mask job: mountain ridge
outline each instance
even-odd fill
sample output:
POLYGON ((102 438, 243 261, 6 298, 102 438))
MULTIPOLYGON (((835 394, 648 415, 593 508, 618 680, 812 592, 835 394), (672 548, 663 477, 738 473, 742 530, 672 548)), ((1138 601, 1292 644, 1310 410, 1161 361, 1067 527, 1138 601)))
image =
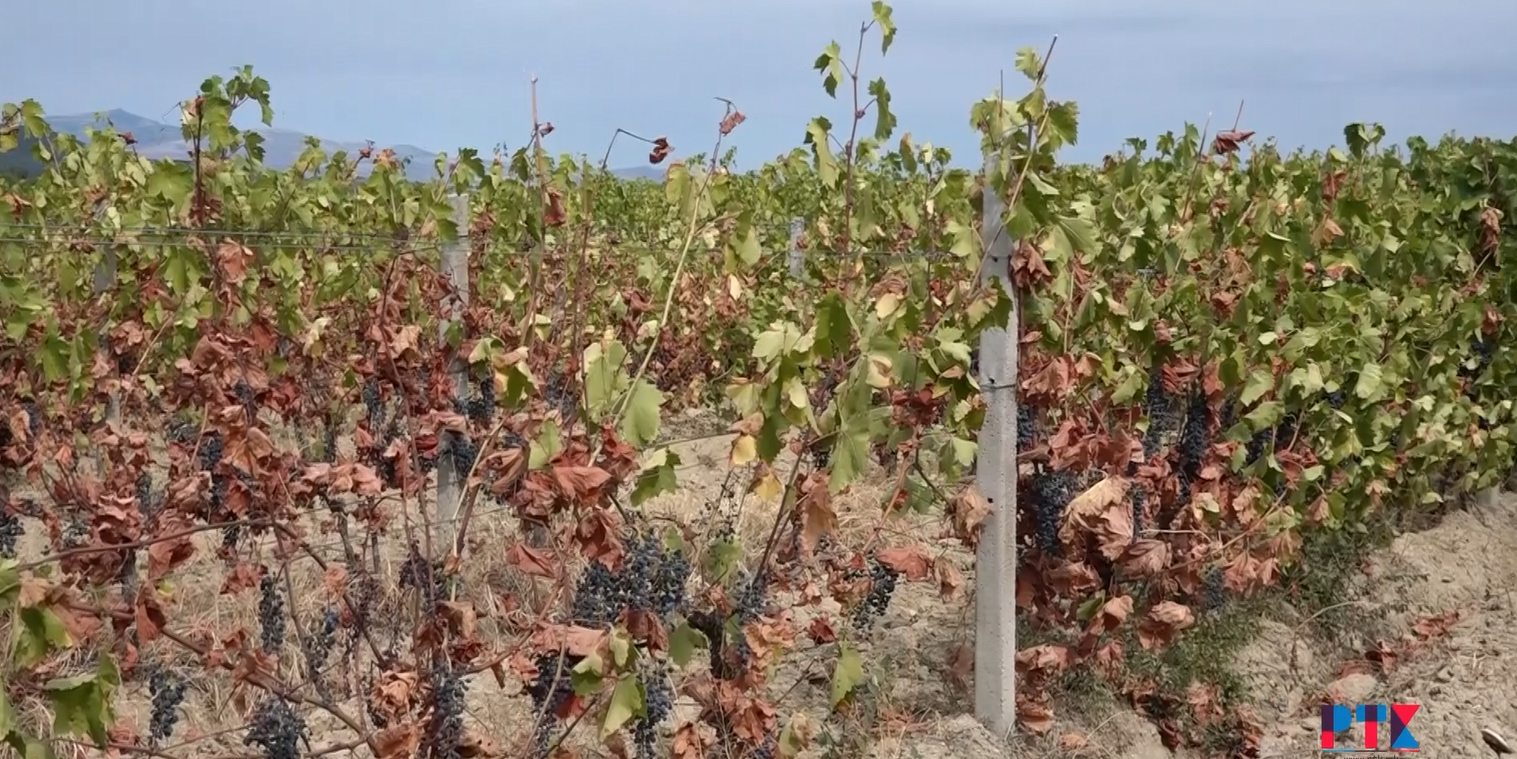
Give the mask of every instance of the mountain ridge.
MULTIPOLYGON (((118 108, 98 112, 49 116, 48 121, 55 132, 69 134, 84 139, 90 127, 98 129, 113 125, 118 133, 130 133, 140 154, 151 159, 182 158, 188 154, 190 146, 182 139, 179 127, 118 108)), ((288 168, 305 149, 305 140, 312 135, 293 130, 260 127, 254 130, 265 136, 265 164, 275 168, 288 168)), ((384 146, 376 143, 375 147, 389 147, 400 159, 410 159, 405 171, 410 179, 424 181, 434 177, 434 162, 438 152, 407 144, 384 146)), ((0 155, 0 173, 34 174, 42 169, 30 152, 28 143, 23 142, 17 149, 0 155)), ((630 167, 611 170, 614 175, 624 178, 662 179, 663 170, 651 167, 630 167)), ((328 154, 341 150, 353 153, 367 146, 367 141, 341 141, 316 136, 328 154)))

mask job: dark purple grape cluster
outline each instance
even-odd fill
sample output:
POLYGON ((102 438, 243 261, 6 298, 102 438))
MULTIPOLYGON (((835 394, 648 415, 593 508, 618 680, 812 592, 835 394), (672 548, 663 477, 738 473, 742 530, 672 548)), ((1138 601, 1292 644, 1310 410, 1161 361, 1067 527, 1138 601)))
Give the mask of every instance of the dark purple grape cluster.
POLYGON ((67 549, 78 548, 88 543, 91 533, 90 525, 80 513, 72 512, 65 516, 66 526, 62 535, 62 545, 67 549))
POLYGON ((17 542, 24 534, 24 529, 18 517, 11 513, 5 504, 0 503, 0 558, 15 558, 17 542))
POLYGON ((447 452, 451 459, 454 470, 461 478, 466 476, 472 471, 479 452, 479 446, 471 440, 467 434, 455 431, 449 431, 444 435, 447 442, 447 452))
POLYGON ((613 625, 630 600, 618 576, 600 561, 591 561, 578 582, 571 614, 574 624, 590 628, 603 628, 613 625))
POLYGON ((432 709, 427 729, 426 754, 431 759, 459 759, 464 734, 463 721, 467 681, 458 675, 445 660, 439 660, 430 670, 432 709))
POLYGON ((772 732, 765 738, 764 742, 755 748, 750 755, 751 759, 773 759, 777 756, 778 740, 772 732))
POLYGON ((1324 395, 1331 409, 1336 410, 1340 410, 1346 405, 1347 395, 1343 389, 1329 391, 1324 395))
POLYGON ((378 700, 374 697, 375 689, 373 670, 367 670, 359 675, 360 690, 363 695, 362 699, 366 714, 375 727, 382 730, 389 726, 389 720, 384 711, 378 708, 378 700))
POLYGON ((1168 529, 1176 515, 1191 502, 1194 488, 1206 453, 1210 445, 1208 438, 1211 412, 1203 389, 1197 387, 1189 395, 1185 419, 1179 441, 1179 466, 1176 473, 1178 496, 1174 503, 1165 507, 1159 515, 1159 526, 1163 529, 1168 529))
POLYGON ((198 458, 200 467, 204 471, 212 471, 221 460, 224 454, 224 443, 219 433, 213 431, 207 434, 200 443, 198 458))
POLYGON ((1037 421, 1035 410, 1026 403, 1018 403, 1016 408, 1017 416, 1017 450, 1019 454, 1032 449, 1036 442, 1038 436, 1037 421))
MULTIPOLYGON (((735 608, 733 617, 737 630, 741 631, 747 625, 765 614, 768 608, 769 592, 769 574, 764 568, 760 568, 739 589, 734 599, 735 608)), ((740 665, 747 666, 751 652, 745 635, 740 634, 736 636, 734 651, 740 665)))
POLYGON ((836 368, 828 368, 822 371, 818 382, 814 387, 812 394, 811 401, 818 411, 825 408, 835 397, 837 388, 841 383, 843 372, 836 368))
POLYGON ((1227 603, 1227 595, 1222 568, 1214 565, 1207 570, 1203 577, 1202 604, 1203 611, 1211 611, 1222 608, 1227 603))
POLYGON ((361 397, 366 413, 370 429, 380 429, 384 424, 385 410, 383 406, 380 383, 377 378, 371 377, 364 381, 361 392, 361 397))
POLYGON ((1299 412, 1291 411, 1286 413, 1275 429, 1273 437, 1274 446, 1276 450, 1288 449, 1296 435, 1299 423, 1299 412))
POLYGON ((242 535, 241 525, 235 524, 230 524, 222 528, 223 544, 223 548, 230 550, 235 549, 242 535))
POLYGON ((273 573, 266 570, 260 582, 260 597, 258 609, 258 618, 260 626, 260 641, 263 652, 276 653, 283 647, 287 623, 285 601, 279 591, 273 573))
POLYGON ((318 680, 317 676, 329 657, 336 639, 340 618, 336 607, 329 603, 325 608, 321 617, 313 622, 309 634, 302 640, 304 657, 312 677, 318 680))
POLYGON ((1264 429, 1253 434, 1245 447, 1245 465, 1250 465, 1262 458, 1266 448, 1272 440, 1274 433, 1273 429, 1264 429))
POLYGON ((693 570, 692 564, 683 551, 675 549, 665 549, 662 553, 660 562, 652 584, 651 595, 651 609, 667 623, 671 621, 673 616, 685 603, 688 582, 693 570))
POLYGON ((662 560, 662 547, 657 539, 637 531, 629 531, 623 541, 626 554, 621 567, 616 574, 625 595, 629 609, 637 611, 651 610, 653 584, 662 560))
POLYGON ((244 381, 239 380, 234 386, 233 391, 235 396, 244 408, 247 419, 251 423, 256 419, 258 407, 255 391, 244 381))
POLYGON ((152 487, 152 478, 146 471, 139 475, 135 483, 135 494, 139 512, 145 524, 151 525, 155 519, 162 504, 162 497, 154 494, 152 487))
POLYGON ((814 470, 826 470, 830 465, 833 448, 829 439, 824 439, 814 444, 810 450, 812 466, 814 470))
POLYGON ((1203 389, 1198 387, 1189 395, 1186 416, 1179 443, 1181 469, 1193 478, 1199 473, 1200 466, 1210 445, 1208 437, 1211 411, 1203 389))
POLYGON ((580 401, 573 389, 568 377, 559 371, 554 371, 549 374, 543 390, 543 400, 550 408, 558 411, 560 416, 565 422, 569 422, 577 418, 580 401))
POLYGON ((43 415, 37 403, 31 399, 24 399, 20 404, 27 417, 27 427, 30 438, 34 441, 40 437, 42 428, 43 415))
POLYGON ((1177 420, 1173 407, 1173 400, 1163 385, 1161 365, 1155 361, 1145 396, 1144 411, 1149 424, 1142 442, 1145 459, 1152 459, 1157 453, 1165 433, 1173 429, 1177 420))
POLYGON ((187 680, 161 667, 153 667, 149 679, 149 690, 151 698, 151 711, 149 736, 154 746, 173 735, 179 716, 179 709, 185 695, 187 680))
POLYGON ((634 743, 639 759, 654 759, 658 757, 657 746, 657 727, 672 715, 673 693, 667 662, 661 660, 641 668, 645 707, 644 714, 633 726, 634 743))
POLYGON ((271 694, 256 707, 253 718, 244 740, 244 745, 258 745, 266 759, 299 759, 299 743, 308 736, 305 722, 284 699, 271 694))
POLYGON ((1497 345, 1495 340, 1482 335, 1471 343, 1471 350, 1474 355, 1476 362, 1474 367, 1460 366, 1459 375, 1463 378, 1472 380, 1479 377, 1493 362, 1495 349, 1497 345))
POLYGON ((467 404, 467 416, 472 420, 479 423, 489 423, 494 419, 497 408, 497 400, 493 376, 488 376, 477 383, 477 393, 470 398, 467 404))
POLYGON ((531 700, 536 721, 534 725, 534 736, 536 748, 535 759, 545 759, 551 746, 555 727, 558 721, 558 713, 574 694, 571 678, 572 669, 579 664, 580 657, 547 653, 536 657, 537 677, 527 685, 526 690, 531 700))
POLYGON ((1037 545, 1043 553, 1051 557, 1059 557, 1062 552, 1058 531, 1064 510, 1073 497, 1076 483, 1074 476, 1066 470, 1057 470, 1041 468, 1033 477, 1029 488, 1035 520, 1037 545))
POLYGON ((894 569, 885 565, 872 557, 869 562, 870 586, 866 596, 854 612, 853 623, 856 629, 866 630, 872 626, 876 619, 885 613, 898 583, 899 573, 894 569))
POLYGON ((225 508, 225 499, 230 485, 226 475, 217 471, 217 466, 224 456, 224 443, 219 433, 209 432, 200 441, 198 451, 198 463, 202 471, 211 472, 210 519, 214 520, 223 515, 225 508))
POLYGON ((599 561, 592 561, 578 582, 571 614, 575 624, 587 627, 606 627, 614 624, 624 610, 651 611, 668 622, 683 603, 692 566, 680 550, 667 548, 656 534, 632 530, 623 537, 625 557, 621 566, 614 572, 599 561))
POLYGON ((135 371, 138 361, 139 356, 134 352, 128 351, 115 354, 115 366, 118 373, 122 376, 129 376, 135 371))
POLYGON ((768 610, 769 573, 762 569, 752 574, 747 582, 743 583, 734 600, 736 617, 740 628, 760 617, 768 610))
POLYGON ((167 431, 167 438, 169 442, 181 445, 189 445, 198 435, 198 427, 183 417, 176 417, 170 420, 167 431))
POLYGON ((409 587, 418 591, 424 608, 431 609, 450 598, 450 579, 444 571, 441 560, 430 561, 423 556, 417 543, 413 539, 408 548, 408 555, 398 571, 398 580, 401 587, 409 587))
POLYGON ((1220 428, 1225 430, 1231 427, 1237 420, 1237 414, 1240 398, 1234 395, 1227 398, 1219 415, 1220 428))
POLYGON ((1131 514, 1133 525, 1133 536, 1134 540, 1140 539, 1147 526, 1147 514, 1146 510, 1147 490, 1140 484, 1135 484, 1132 491, 1132 499, 1131 514))
POLYGON ((123 559, 117 573, 117 580, 122 585, 123 597, 130 598, 135 597, 138 589, 138 556, 136 550, 122 550, 123 559))

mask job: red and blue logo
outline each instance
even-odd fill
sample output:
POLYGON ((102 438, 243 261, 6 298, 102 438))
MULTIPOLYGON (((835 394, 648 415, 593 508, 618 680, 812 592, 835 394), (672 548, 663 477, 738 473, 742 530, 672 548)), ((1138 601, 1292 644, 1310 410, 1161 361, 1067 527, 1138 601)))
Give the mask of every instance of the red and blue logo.
POLYGON ((1421 706, 1416 704, 1359 704, 1351 711, 1347 705, 1335 704, 1322 704, 1321 709, 1322 722, 1320 749, 1324 751, 1343 753, 1393 752, 1402 753, 1419 752, 1420 745, 1408 726, 1421 706), (1337 734, 1350 729, 1356 721, 1363 725, 1364 735, 1361 746, 1338 746, 1336 738, 1337 734))

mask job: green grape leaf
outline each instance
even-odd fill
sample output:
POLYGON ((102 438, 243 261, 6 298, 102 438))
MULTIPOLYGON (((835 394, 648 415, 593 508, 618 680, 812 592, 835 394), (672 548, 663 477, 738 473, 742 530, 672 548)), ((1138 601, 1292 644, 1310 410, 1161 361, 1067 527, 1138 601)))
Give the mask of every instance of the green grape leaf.
POLYGON ((838 644, 838 658, 833 671, 830 693, 830 704, 834 710, 859 687, 865 683, 866 679, 862 659, 856 649, 850 644, 841 640, 838 644))

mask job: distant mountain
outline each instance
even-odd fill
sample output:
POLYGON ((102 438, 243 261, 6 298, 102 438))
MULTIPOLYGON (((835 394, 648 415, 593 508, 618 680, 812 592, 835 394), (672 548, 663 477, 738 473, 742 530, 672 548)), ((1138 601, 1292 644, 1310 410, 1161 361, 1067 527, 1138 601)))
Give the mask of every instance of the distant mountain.
MULTIPOLYGON (((150 158, 184 158, 189 152, 189 147, 182 138, 179 126, 165 123, 119 109, 99 113, 49 116, 48 121, 55 131, 84 138, 89 127, 98 129, 113 125, 118 133, 131 133, 141 154, 150 158)), ((296 131, 280 129, 257 129, 265 138, 265 163, 276 168, 285 168, 293 164, 305 148, 306 135, 296 131)), ((390 147, 401 159, 410 159, 406 174, 413 180, 425 181, 433 177, 436 152, 411 145, 395 145, 387 146, 376 144, 376 148, 390 147)), ((19 149, 0 155, 0 174, 32 175, 40 169, 32 155, 29 144, 23 142, 19 149)), ((626 178, 663 179, 663 170, 654 166, 612 170, 613 174, 626 178)), ((339 150, 354 152, 366 146, 366 142, 344 142, 321 138, 323 148, 330 154, 339 150)))

